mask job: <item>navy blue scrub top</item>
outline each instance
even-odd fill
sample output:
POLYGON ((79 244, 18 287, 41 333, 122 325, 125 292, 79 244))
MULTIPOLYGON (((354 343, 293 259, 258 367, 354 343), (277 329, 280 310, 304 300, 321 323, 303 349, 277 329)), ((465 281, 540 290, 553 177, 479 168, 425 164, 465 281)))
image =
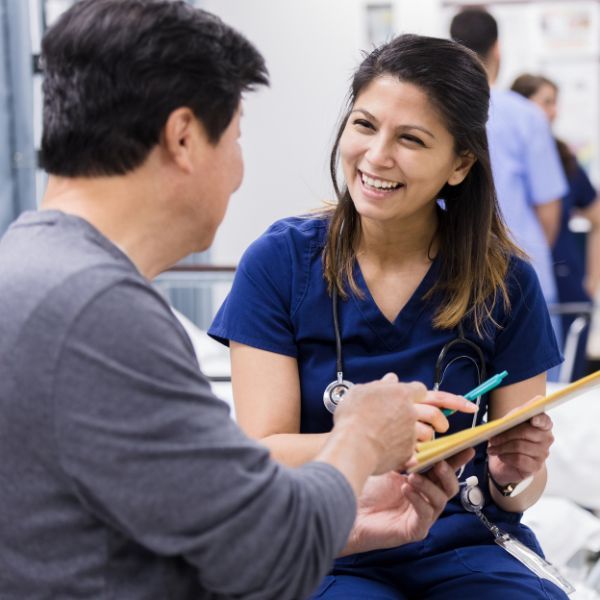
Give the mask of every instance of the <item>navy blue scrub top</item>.
MULTIPOLYGON (((583 286, 586 268, 586 250, 581 235, 574 234, 569 228, 569 221, 574 210, 585 208, 593 203, 597 194, 586 173, 578 163, 576 169, 568 178, 569 192, 562 200, 562 207, 561 222, 558 236, 552 251, 554 270, 556 276, 559 302, 590 302, 589 297, 583 286)), ((563 333, 565 333, 574 316, 570 315, 563 333)))
MULTIPOLYGON (((320 433, 332 430, 332 416, 323 405, 323 390, 336 376, 336 353, 331 301, 323 274, 322 254, 329 220, 319 217, 293 217, 276 222, 247 249, 240 263, 230 292, 209 329, 210 336, 225 344, 230 340, 297 359, 301 386, 301 433, 320 433)), ((358 383, 379 379, 387 372, 395 372, 401 381, 420 381, 432 389, 436 359, 443 346, 457 336, 457 331, 433 329, 432 322, 437 304, 435 297, 426 301, 422 298, 435 282, 439 263, 435 259, 425 277, 393 323, 381 313, 370 293, 357 263, 354 273, 362 298, 350 293, 348 300, 339 300, 339 314, 345 379, 358 383)), ((502 385, 509 385, 532 377, 560 363, 561 357, 538 280, 531 266, 523 260, 513 258, 508 276, 511 309, 506 311, 500 298, 492 310, 499 327, 486 323, 487 336, 482 341, 466 323, 465 335, 480 346, 484 354, 488 376, 507 369, 508 375, 502 385)), ((448 357, 440 389, 463 395, 479 384, 474 352, 460 347, 448 357), (454 359, 466 353, 467 358, 454 359)), ((471 426, 473 416, 456 413, 450 417, 450 433, 471 426)), ((477 473, 482 482, 485 451, 483 446, 466 474, 477 473)), ((479 422, 484 416, 488 401, 484 396, 478 416, 479 422)))

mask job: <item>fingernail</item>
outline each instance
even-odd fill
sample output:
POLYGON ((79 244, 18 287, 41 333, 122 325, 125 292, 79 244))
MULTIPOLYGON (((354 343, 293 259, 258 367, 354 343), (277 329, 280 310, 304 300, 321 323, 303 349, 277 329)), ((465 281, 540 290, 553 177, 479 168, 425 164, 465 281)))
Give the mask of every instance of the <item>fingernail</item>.
POLYGON ((413 473, 409 475, 408 480, 412 486, 418 486, 421 484, 422 478, 421 476, 415 473, 413 473))

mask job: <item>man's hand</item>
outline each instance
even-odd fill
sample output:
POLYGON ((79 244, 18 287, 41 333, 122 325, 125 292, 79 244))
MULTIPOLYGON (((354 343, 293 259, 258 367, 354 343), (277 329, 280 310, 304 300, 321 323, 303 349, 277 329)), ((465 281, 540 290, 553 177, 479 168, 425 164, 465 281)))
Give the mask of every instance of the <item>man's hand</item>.
POLYGON ((369 478, 359 499, 357 517, 347 545, 341 555, 393 547, 424 539, 448 502, 458 491, 459 487, 455 471, 474 457, 473 449, 467 449, 457 455, 437 464, 425 474, 412 474, 407 476, 394 472, 369 478))
POLYGON ((381 380, 371 383, 353 386, 338 406, 334 416, 334 434, 344 431, 351 431, 356 445, 360 444, 364 455, 372 460, 373 466, 372 474, 381 474, 389 471, 402 469, 415 451, 416 439, 415 429, 416 417, 415 404, 421 402, 426 398, 427 390, 421 383, 399 383, 395 374, 388 374, 381 380))

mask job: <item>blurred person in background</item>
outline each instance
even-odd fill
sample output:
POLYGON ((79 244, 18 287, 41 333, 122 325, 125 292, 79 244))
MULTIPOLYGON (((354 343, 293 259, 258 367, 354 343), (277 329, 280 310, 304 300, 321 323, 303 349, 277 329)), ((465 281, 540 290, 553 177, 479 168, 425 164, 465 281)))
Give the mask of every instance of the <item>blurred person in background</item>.
MULTIPOLYGON (((559 231, 552 251, 559 303, 568 303, 591 302, 599 290, 600 276, 600 199, 587 174, 572 151, 564 141, 555 137, 556 146, 566 175, 569 187, 568 192, 562 199, 562 215, 559 231), (569 220, 575 215, 585 217, 589 222, 590 226, 585 247, 569 227, 569 220)), ((545 113, 551 125, 555 122, 557 114, 558 86, 551 80, 540 75, 522 74, 512 84, 511 89, 538 105, 545 113)), ((585 375, 586 368, 584 347, 586 346, 587 328, 579 340, 577 358, 573 373, 573 380, 585 375)), ((576 315, 562 315, 563 334, 567 333, 576 315)))
MULTIPOLYGON (((560 229, 561 199, 567 192, 568 186, 547 118, 539 108, 515 92, 495 87, 501 60, 497 23, 493 16, 483 9, 471 8, 458 13, 452 20, 450 30, 451 37, 477 53, 485 66, 492 91, 489 118, 487 128, 495 187, 504 219, 518 244, 528 255, 536 271, 547 303, 553 304, 559 301, 552 264, 551 250, 560 229)), ((560 319, 554 317, 552 320, 559 342, 562 338, 560 319)), ((555 371, 548 378, 555 378, 559 372, 555 371)))

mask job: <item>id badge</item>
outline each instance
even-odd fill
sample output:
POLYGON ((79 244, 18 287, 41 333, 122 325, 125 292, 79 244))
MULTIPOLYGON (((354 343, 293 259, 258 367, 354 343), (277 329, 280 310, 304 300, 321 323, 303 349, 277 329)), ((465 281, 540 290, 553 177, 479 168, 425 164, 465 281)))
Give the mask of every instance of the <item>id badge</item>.
POLYGON ((548 580, 564 591, 567 595, 572 593, 576 590, 567 579, 563 577, 556 567, 544 559, 535 552, 525 545, 505 532, 495 537, 495 542, 539 577, 548 580))

